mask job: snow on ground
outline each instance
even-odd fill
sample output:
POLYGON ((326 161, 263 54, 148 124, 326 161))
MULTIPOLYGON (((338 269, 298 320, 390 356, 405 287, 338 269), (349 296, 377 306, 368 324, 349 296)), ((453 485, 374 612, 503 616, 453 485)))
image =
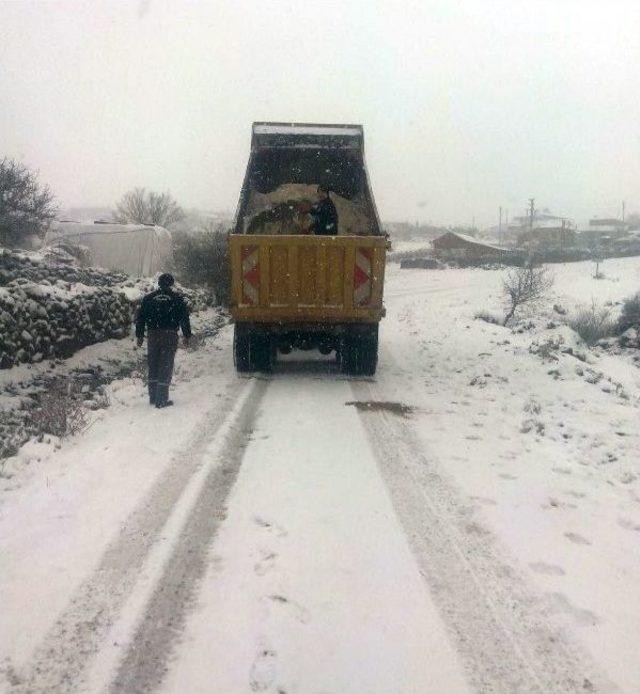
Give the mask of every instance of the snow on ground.
POLYGON ((229 516, 219 535, 200 599, 203 608, 189 621, 179 659, 163 690, 207 692, 214 672, 217 690, 230 692, 256 691, 379 692, 468 691, 457 659, 411 555, 407 539, 397 521, 387 491, 375 468, 375 460, 355 410, 342 405, 352 398, 348 381, 320 380, 287 372, 275 380, 267 393, 229 505, 229 516), (292 380, 298 387, 294 410, 290 398, 292 380), (204 648, 189 648, 190 643, 203 644, 204 648), (348 446, 343 436, 349 431, 348 446))
MULTIPOLYGON (((567 354, 556 353, 557 362, 529 353, 530 346, 567 331, 545 327, 547 320, 537 320, 539 327, 520 334, 472 318, 478 310, 500 311, 500 272, 468 269, 448 271, 391 270, 386 300, 395 307, 382 328, 383 359, 378 382, 388 397, 418 407, 417 428, 426 450, 438 457, 480 513, 488 528, 497 534, 542 593, 550 613, 558 613, 626 692, 640 689, 640 661, 631 635, 640 629, 640 592, 636 589, 640 563, 640 431, 639 424, 640 372, 628 356, 614 357, 595 349, 586 364, 567 354)), ((606 260, 605 280, 594 280, 592 262, 551 266, 557 280, 542 310, 553 319, 549 306, 556 302, 571 311, 581 305, 617 303, 640 289, 640 258, 606 260)))
POLYGON ((605 280, 594 280, 592 262, 551 266, 557 280, 550 296, 517 332, 473 318, 479 310, 500 312, 501 271, 476 269, 430 271, 389 269, 378 376, 372 380, 344 379, 330 363, 287 360, 271 378, 238 378, 232 370, 229 329, 194 352, 180 352, 173 411, 150 410, 140 382, 125 378, 111 386, 111 405, 84 434, 32 463, 0 503, 1 664, 9 691, 84 690, 212 691, 320 692, 531 691, 639 691, 640 669, 634 637, 640 627, 640 496, 639 441, 640 373, 630 354, 585 348, 552 308, 611 302, 613 308, 640 288, 640 258, 605 261, 605 280))
MULTIPOLYGON (((2 577, 2 629, 0 633, 0 651, 2 659, 21 661, 44 635, 59 612, 63 610, 79 583, 98 564, 108 542, 171 462, 184 451, 211 410, 223 407, 238 386, 228 368, 228 356, 214 341, 197 351, 179 349, 172 397, 176 400, 175 415, 171 410, 159 411, 149 406, 145 387, 139 378, 126 378, 112 383, 108 388, 111 404, 110 408, 92 414, 95 419, 82 435, 66 440, 60 449, 53 445, 31 443, 21 449, 17 461, 9 460, 14 477, 4 479, 0 502, 2 577), (35 600, 37 606, 25 613, 25 607, 35 600)), ((96 360, 128 359, 131 352, 137 356, 132 340, 115 340, 85 348, 68 360, 67 368, 96 364, 96 360)), ((5 375, 18 382, 40 368, 40 364, 15 369, 5 375)), ((201 318, 194 315, 195 332, 201 318)))

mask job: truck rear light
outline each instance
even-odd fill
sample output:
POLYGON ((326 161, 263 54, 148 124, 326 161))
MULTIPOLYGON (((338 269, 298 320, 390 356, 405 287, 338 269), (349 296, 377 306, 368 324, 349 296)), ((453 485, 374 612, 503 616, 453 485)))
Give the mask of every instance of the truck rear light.
POLYGON ((258 305, 259 301, 260 272, 259 257, 259 245, 241 246, 242 285, 242 303, 250 305, 258 305))
POLYGON ((371 303, 372 289, 372 263, 373 249, 369 248, 357 248, 355 256, 354 277, 354 306, 365 306, 371 303))

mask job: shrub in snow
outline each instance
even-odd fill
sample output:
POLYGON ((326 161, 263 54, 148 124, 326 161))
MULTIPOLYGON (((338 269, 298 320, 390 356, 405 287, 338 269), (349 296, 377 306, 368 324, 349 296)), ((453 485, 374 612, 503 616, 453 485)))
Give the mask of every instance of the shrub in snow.
POLYGON ((539 402, 533 398, 530 398, 525 404, 523 409, 527 413, 536 415, 541 413, 542 408, 539 402))
POLYGON ((567 325, 562 325, 554 328, 550 334, 543 338, 532 342, 529 347, 529 352, 537 355, 548 361, 559 361, 559 354, 569 355, 582 362, 588 362, 590 357, 584 343, 578 334, 567 325))
POLYGON ((629 328, 624 332, 623 332, 619 339, 619 342, 622 347, 640 347, 640 340, 638 331, 634 328, 629 328))
POLYGON ((56 213, 55 199, 48 186, 40 184, 36 173, 31 171, 19 162, 5 157, 0 160, 0 244, 7 246, 22 246, 29 245, 30 240, 35 237, 43 237, 56 213))
POLYGON ((543 436, 545 432, 545 423, 539 420, 530 418, 523 421, 520 428, 520 433, 528 433, 534 431, 538 436, 543 436))
POLYGON ((553 283, 553 277, 547 268, 531 265, 524 267, 516 268, 508 272, 503 281, 503 291, 507 300, 507 308, 503 322, 505 326, 514 316, 517 310, 524 305, 534 303, 540 300, 551 287, 553 283))
POLYGON ((610 310, 607 308, 599 308, 594 301, 590 307, 580 309, 568 322, 569 326, 582 338, 587 345, 594 345, 600 340, 613 334, 614 328, 614 323, 610 315, 610 310))
POLYGON ((4 387, 4 402, 0 410, 0 467, 3 459, 13 456, 20 450, 24 443, 32 439, 42 440, 54 434, 61 438, 81 432, 86 422, 85 416, 88 411, 107 408, 111 403, 104 384, 131 372, 135 362, 125 364, 111 364, 105 369, 101 365, 74 370, 63 376, 58 375, 53 371, 35 372, 33 379, 27 384, 21 383, 19 387, 9 382, 4 387))
POLYGON ((616 327, 617 334, 622 334, 631 328, 640 333, 640 291, 638 293, 624 301, 622 311, 616 327))
POLYGON ((180 281, 188 285, 203 286, 209 287, 215 294, 216 300, 219 305, 228 306, 230 298, 230 267, 228 253, 227 235, 220 229, 209 228, 197 233, 176 232, 172 233, 174 262, 177 276, 180 281))
POLYGON ((488 323, 499 325, 502 324, 502 320, 497 316, 487 311, 479 311, 474 314, 474 319, 482 320, 488 323))
POLYGON ((78 384, 72 380, 67 382, 59 381, 55 382, 49 390, 40 397, 38 412, 41 431, 54 435, 62 439, 70 435, 74 435, 82 431, 88 424, 83 403, 79 398, 78 384))
POLYGON ((547 361, 558 361, 557 353, 559 352, 564 342, 563 336, 552 336, 540 343, 536 341, 531 344, 529 348, 530 353, 537 354, 547 361))

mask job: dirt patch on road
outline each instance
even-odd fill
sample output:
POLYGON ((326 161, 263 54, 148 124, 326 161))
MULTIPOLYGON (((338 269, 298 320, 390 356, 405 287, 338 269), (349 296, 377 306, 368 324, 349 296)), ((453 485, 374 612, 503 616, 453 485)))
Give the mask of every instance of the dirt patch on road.
POLYGON ((414 412, 415 408, 403 403, 387 401, 350 401, 345 403, 346 406, 354 406, 358 411, 365 412, 389 412, 395 415, 406 418, 414 412))

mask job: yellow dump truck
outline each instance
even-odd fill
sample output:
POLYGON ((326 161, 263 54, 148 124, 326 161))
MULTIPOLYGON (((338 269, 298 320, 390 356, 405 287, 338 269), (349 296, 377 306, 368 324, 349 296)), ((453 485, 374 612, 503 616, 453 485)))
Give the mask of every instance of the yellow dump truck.
POLYGON ((293 349, 317 349, 324 354, 335 352, 344 373, 370 375, 376 371, 378 347, 378 323, 384 314, 383 289, 387 239, 381 229, 366 170, 362 126, 267 123, 253 123, 251 152, 229 243, 232 279, 231 311, 234 321, 234 361, 238 372, 271 370, 278 353, 288 353, 293 349), (320 235, 312 220, 323 190, 327 190, 337 216, 337 227, 320 235))

